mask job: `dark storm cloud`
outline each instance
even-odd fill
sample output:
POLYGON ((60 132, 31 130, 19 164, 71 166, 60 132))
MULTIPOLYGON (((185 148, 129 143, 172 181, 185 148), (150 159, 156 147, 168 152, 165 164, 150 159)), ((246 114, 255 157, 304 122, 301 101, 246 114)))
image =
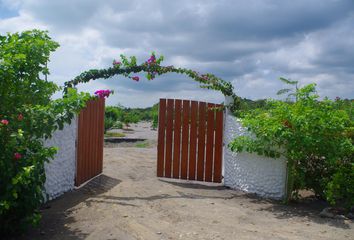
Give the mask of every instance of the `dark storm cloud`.
MULTIPOLYGON (((63 56, 71 56, 72 69, 82 66, 83 59, 89 59, 86 67, 107 67, 121 53, 137 56, 140 61, 145 61, 152 50, 162 54, 166 57, 166 63, 191 68, 201 72, 211 72, 235 84, 239 95, 254 98, 273 96, 277 89, 283 87, 277 79, 280 75, 299 80, 303 85, 314 81, 318 84, 319 92, 332 97, 340 95, 344 97, 354 97, 354 0, 305 0, 291 1, 269 0, 242 0, 237 1, 225 0, 186 0, 182 1, 146 0, 70 1, 20 0, 19 12, 29 14, 42 23, 46 24, 54 35, 63 41, 63 56)), ((108 87, 118 87, 127 91, 139 91, 142 95, 165 92, 178 94, 187 91, 197 91, 199 85, 181 76, 170 74, 150 82, 143 81, 138 84, 127 79, 115 78, 104 82, 108 87)), ((74 71, 65 73, 74 78, 74 71)), ((58 74, 64 74, 61 69, 58 74)))
POLYGON ((287 37, 296 34, 300 34, 321 28, 326 27, 336 21, 348 15, 352 10, 354 6, 354 2, 350 1, 241 1, 241 3, 229 4, 229 1, 221 1, 221 4, 216 4, 212 11, 212 18, 209 18, 208 25, 210 29, 208 33, 215 33, 214 36, 218 36, 223 39, 227 38, 232 39, 238 38, 247 40, 252 39, 269 39, 281 37, 287 37))

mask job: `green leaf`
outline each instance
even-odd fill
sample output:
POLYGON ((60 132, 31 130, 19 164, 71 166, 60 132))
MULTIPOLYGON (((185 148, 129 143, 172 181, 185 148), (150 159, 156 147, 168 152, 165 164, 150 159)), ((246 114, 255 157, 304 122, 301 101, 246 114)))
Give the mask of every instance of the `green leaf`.
POLYGON ((280 90, 275 94, 280 95, 287 93, 291 91, 291 89, 282 89, 280 90))
POLYGON ((295 85, 299 82, 297 81, 292 81, 289 79, 283 78, 285 77, 280 77, 279 79, 283 82, 290 85, 295 85))

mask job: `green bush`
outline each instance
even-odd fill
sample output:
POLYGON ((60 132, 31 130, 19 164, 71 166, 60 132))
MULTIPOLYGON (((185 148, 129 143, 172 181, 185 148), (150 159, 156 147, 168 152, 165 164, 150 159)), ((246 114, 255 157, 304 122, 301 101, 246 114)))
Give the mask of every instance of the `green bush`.
POLYGON ((105 109, 105 125, 104 123, 105 128, 105 132, 110 129, 113 128, 123 129, 123 125, 121 122, 123 118, 124 112, 123 113, 123 108, 119 106, 118 107, 108 106, 105 109))
POLYGON ((139 116, 140 115, 137 115, 132 112, 128 112, 124 114, 123 115, 122 122, 127 126, 125 127, 129 127, 131 123, 137 123, 141 120, 139 116))
POLYGON ((315 93, 315 85, 311 84, 295 91, 296 102, 287 102, 272 100, 267 103, 267 109, 258 109, 245 113, 242 118, 243 124, 254 134, 254 138, 247 136, 238 137, 230 144, 231 150, 252 152, 271 157, 285 156, 288 161, 288 173, 289 177, 288 190, 288 197, 297 196, 298 190, 303 189, 312 189, 318 197, 329 199, 332 204, 339 199, 350 197, 353 190, 354 185, 342 185, 346 182, 341 180, 341 176, 348 176, 353 162, 353 121, 349 118, 348 109, 338 109, 338 102, 327 99, 320 101, 315 93))
POLYGON ((112 118, 105 117, 104 122, 104 131, 105 133, 114 126, 115 122, 112 118))
POLYGON ((110 106, 106 107, 105 114, 105 118, 107 122, 107 126, 106 130, 113 128, 117 128, 121 129, 123 127, 123 123, 128 127, 130 123, 136 123, 140 121, 152 121, 152 128, 156 129, 158 120, 158 104, 156 104, 151 107, 143 108, 126 108, 120 105, 116 106, 110 106))
POLYGON ((64 123, 69 123, 75 114, 83 107, 90 96, 86 94, 78 94, 73 89, 69 90, 68 95, 64 98, 53 101, 49 99, 55 91, 59 89, 54 83, 46 81, 40 77, 49 74, 46 64, 49 60, 49 54, 57 48, 58 44, 51 40, 46 32, 35 30, 0 36, 0 166, 0 236, 13 233, 17 233, 24 230, 30 225, 37 225, 40 219, 39 206, 44 200, 44 186, 45 180, 44 163, 54 156, 57 150, 55 147, 43 147, 43 140, 51 136, 54 131, 63 127, 64 123))
POLYGON ((351 165, 341 166, 335 173, 327 185, 326 192, 326 196, 328 201, 332 204, 337 204, 342 205, 348 208, 354 206, 354 164, 352 163, 351 165))
POLYGON ((154 129, 157 129, 158 125, 158 111, 157 110, 153 112, 153 117, 152 126, 150 126, 154 129))
POLYGON ((123 127, 123 124, 120 122, 118 121, 114 123, 113 128, 120 129, 124 128, 123 127))
POLYGON ((119 106, 118 107, 108 106, 105 109, 105 117, 111 119, 115 122, 117 121, 121 121, 121 120, 123 113, 123 108, 119 106))

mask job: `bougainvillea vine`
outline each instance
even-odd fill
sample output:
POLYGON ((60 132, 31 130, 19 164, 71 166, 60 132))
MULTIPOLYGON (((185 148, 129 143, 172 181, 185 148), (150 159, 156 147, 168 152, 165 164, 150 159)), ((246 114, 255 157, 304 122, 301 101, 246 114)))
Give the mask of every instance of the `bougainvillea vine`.
POLYGON ((109 90, 98 90, 94 92, 95 96, 101 98, 106 98, 110 96, 110 94, 113 94, 113 91, 109 90))
POLYGON ((82 73, 73 79, 65 83, 64 93, 67 93, 68 89, 72 88, 81 83, 86 83, 92 80, 101 79, 107 79, 117 75, 121 75, 129 78, 135 81, 139 81, 141 77, 134 75, 141 72, 145 72, 147 80, 152 80, 156 77, 168 73, 172 73, 183 74, 200 83, 200 87, 220 91, 223 95, 228 96, 233 98, 233 103, 227 106, 234 109, 238 107, 240 99, 233 91, 233 87, 231 83, 215 76, 215 75, 207 73, 208 74, 201 74, 193 70, 185 68, 181 68, 173 66, 162 66, 161 64, 165 57, 161 56, 157 57, 153 52, 148 60, 138 66, 137 62, 137 58, 133 56, 129 58, 123 55, 120 55, 122 61, 114 60, 111 67, 104 69, 92 69, 82 73))

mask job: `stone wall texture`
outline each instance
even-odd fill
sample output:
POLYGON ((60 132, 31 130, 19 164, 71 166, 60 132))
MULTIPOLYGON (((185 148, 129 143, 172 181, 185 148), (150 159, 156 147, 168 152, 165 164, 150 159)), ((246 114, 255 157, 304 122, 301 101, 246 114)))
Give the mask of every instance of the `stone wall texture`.
POLYGON ((225 145, 224 154, 224 184, 229 187, 242 190, 250 193, 254 193, 263 197, 275 199, 281 199, 285 197, 286 187, 286 163, 285 159, 275 159, 248 153, 245 152, 239 153, 232 152, 227 146, 235 137, 244 135, 249 133, 246 129, 242 127, 240 120, 227 113, 225 117, 224 141, 225 145))
POLYGON ((59 196, 65 192, 70 190, 74 188, 74 184, 76 169, 76 148, 75 144, 77 136, 77 122, 76 118, 72 120, 71 125, 66 124, 63 129, 57 131, 53 134, 52 138, 45 141, 45 146, 55 146, 59 148, 58 152, 54 159, 50 160, 50 162, 45 164, 46 179, 45 186, 45 192, 47 195, 49 200, 53 199, 59 196))

